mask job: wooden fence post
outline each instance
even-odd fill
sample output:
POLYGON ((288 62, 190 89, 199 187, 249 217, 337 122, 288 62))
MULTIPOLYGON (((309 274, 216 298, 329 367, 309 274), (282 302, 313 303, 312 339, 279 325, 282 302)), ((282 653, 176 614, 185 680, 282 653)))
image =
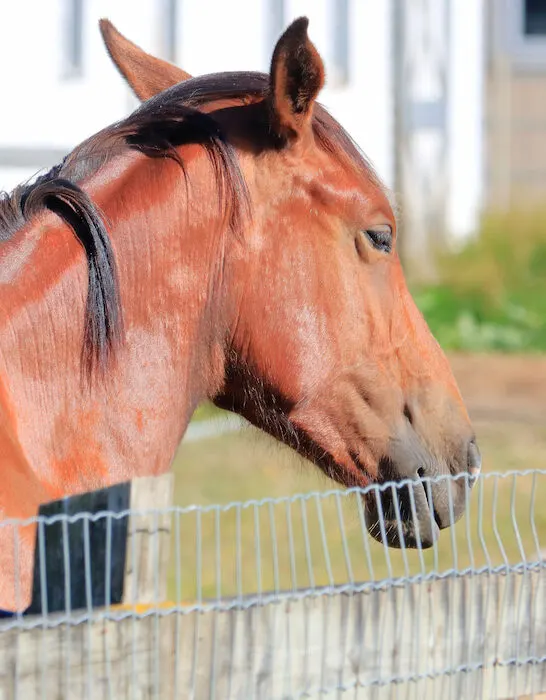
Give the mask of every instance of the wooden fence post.
POLYGON ((167 594, 167 572, 170 554, 172 514, 164 511, 173 504, 174 474, 168 473, 160 477, 144 477, 133 480, 131 487, 130 510, 126 541, 125 571, 122 604, 139 604, 165 601, 167 594), (154 511, 140 513, 150 509, 154 511), (158 514, 158 508, 164 512, 158 514))

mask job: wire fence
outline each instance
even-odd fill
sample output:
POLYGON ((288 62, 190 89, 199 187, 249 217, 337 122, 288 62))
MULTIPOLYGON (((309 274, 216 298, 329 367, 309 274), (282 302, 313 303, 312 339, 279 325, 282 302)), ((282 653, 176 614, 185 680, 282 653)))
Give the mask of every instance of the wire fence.
POLYGON ((383 542, 375 542, 367 532, 363 496, 376 498, 381 513, 382 494, 390 490, 395 506, 402 489, 411 494, 414 482, 208 506, 151 508, 39 516, 33 604, 30 611, 0 620, 0 698, 272 698, 335 697, 366 698, 484 698, 539 697, 546 686, 546 470, 481 475, 472 488, 466 480, 467 510, 455 527, 444 530, 431 549, 391 549, 385 544, 386 524, 379 524, 383 542))

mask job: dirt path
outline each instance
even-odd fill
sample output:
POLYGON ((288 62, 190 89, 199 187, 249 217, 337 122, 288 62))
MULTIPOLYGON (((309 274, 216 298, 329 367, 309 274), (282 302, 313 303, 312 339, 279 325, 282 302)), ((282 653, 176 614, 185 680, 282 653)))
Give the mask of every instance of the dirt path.
POLYGON ((450 355, 451 364, 475 427, 486 471, 498 471, 528 469, 546 469, 546 356, 450 355))
MULTIPOLYGON (((546 356, 477 355, 451 354, 450 360, 473 423, 483 458, 484 472, 530 469, 546 469, 546 356)), ((246 432, 243 439, 236 436, 220 442, 206 441, 206 450, 202 438, 219 434, 227 427, 225 422, 203 425, 192 425, 177 459, 177 465, 184 464, 184 470, 191 471, 198 467, 190 480, 199 494, 205 478, 203 463, 210 464, 211 474, 216 474, 217 463, 232 464, 234 469, 244 468, 245 481, 248 485, 248 474, 256 471, 249 468, 249 459, 252 463, 261 461, 258 443, 263 445, 263 463, 277 462, 281 453, 277 442, 274 449, 265 447, 267 441, 264 435, 246 432)), ((301 482, 295 487, 298 492, 313 485, 301 482)), ((222 482, 217 498, 221 498, 226 485, 222 482)), ((233 499, 240 498, 240 488, 233 492, 233 499)), ((256 497, 256 491, 249 488, 248 497, 256 497)), ((289 489, 285 482, 280 492, 284 493, 289 489)), ((284 451, 288 463, 292 452, 284 451)), ((272 494, 264 488, 260 495, 272 494)), ((273 466, 273 474, 278 474, 277 466, 273 466)), ((273 487, 269 482, 267 487, 270 491, 273 487)), ((185 493, 185 499, 191 494, 185 493)))
POLYGON ((546 356, 476 355, 450 355, 451 364, 461 390, 473 419, 478 421, 529 422, 546 425, 546 356))

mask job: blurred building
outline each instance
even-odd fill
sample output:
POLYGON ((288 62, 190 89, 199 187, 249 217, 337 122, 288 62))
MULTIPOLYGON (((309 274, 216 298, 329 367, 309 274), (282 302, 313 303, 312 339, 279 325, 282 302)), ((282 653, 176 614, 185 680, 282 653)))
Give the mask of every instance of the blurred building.
POLYGON ((472 231, 483 203, 505 201, 524 191, 537 192, 546 182, 546 71, 546 0, 489 0, 466 2, 447 0, 181 0, 6 0, 3 6, 0 40, 3 103, 0 115, 0 188, 7 189, 57 161, 82 139, 132 110, 137 104, 109 60, 98 30, 97 20, 105 15, 127 36, 148 51, 177 63, 193 74, 217 71, 246 69, 267 70, 274 43, 290 19, 305 13, 310 19, 310 33, 327 65, 327 87, 320 98, 366 152, 387 184, 395 189, 403 208, 408 247, 417 255, 445 236, 463 237, 472 231))
POLYGON ((546 194, 546 0, 487 0, 487 65, 485 98, 486 110, 485 172, 486 200, 494 206, 516 205, 545 200, 546 194))

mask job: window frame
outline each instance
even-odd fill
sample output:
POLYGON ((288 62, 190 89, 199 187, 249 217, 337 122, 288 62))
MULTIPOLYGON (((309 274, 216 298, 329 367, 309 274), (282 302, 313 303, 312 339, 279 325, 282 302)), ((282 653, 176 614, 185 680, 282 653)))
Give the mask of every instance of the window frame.
POLYGON ((62 29, 62 42, 63 46, 62 59, 62 73, 64 79, 71 79, 83 77, 85 60, 85 43, 84 36, 85 14, 85 0, 64 0, 64 7, 62 29))
POLYGON ((534 68, 546 69, 546 35, 534 35, 525 33, 525 0, 504 0, 499 5, 500 12, 498 13, 497 18, 501 25, 499 34, 502 44, 500 48, 505 47, 513 59, 516 65, 525 68, 534 68))

